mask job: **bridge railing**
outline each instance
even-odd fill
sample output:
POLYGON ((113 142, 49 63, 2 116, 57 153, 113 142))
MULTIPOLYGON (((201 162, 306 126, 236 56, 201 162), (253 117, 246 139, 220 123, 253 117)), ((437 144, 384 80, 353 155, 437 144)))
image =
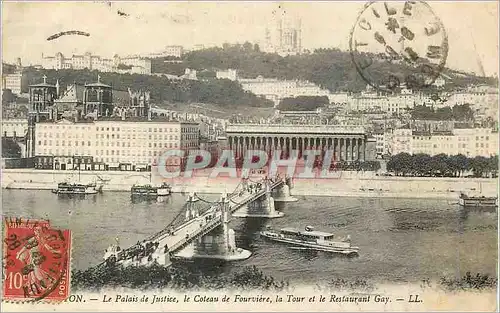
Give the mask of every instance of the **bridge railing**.
MULTIPOLYGON (((210 222, 204 225, 197 231, 196 231, 187 238, 184 238, 176 244, 170 247, 170 251, 175 251, 181 248, 195 239, 213 230, 222 223, 222 214, 221 217, 210 222)), ((242 202, 235 206, 229 209, 231 213, 240 208, 240 204, 244 204, 257 199, 266 193, 264 189, 263 192, 256 193, 251 197, 246 199, 242 202)), ((281 180, 273 183, 270 187, 273 189, 285 182, 281 180)), ((196 221, 196 219, 192 219, 180 227, 175 230, 185 227, 187 225, 196 221)), ((217 205, 210 206, 212 207, 205 212, 208 212, 211 210, 215 211, 217 205)), ((236 194, 229 195, 229 199, 235 198, 238 195, 236 194)))
MULTIPOLYGON (((233 201, 233 204, 238 204, 235 206, 230 208, 231 213, 232 213, 237 210, 243 205, 249 202, 254 201, 261 197, 262 196, 266 193, 266 190, 263 190, 259 192, 254 194, 249 198, 244 199, 240 202, 233 201)), ((271 190, 282 184, 284 184, 284 182, 285 181, 281 180, 271 184, 270 188, 271 190)))
POLYGON ((197 238, 201 235, 202 236, 207 233, 211 231, 221 224, 222 222, 222 215, 220 218, 216 219, 213 220, 204 225, 199 230, 192 234, 190 234, 188 238, 184 238, 176 244, 173 245, 169 250, 172 252, 174 252, 185 245, 190 243, 192 241, 197 238))
MULTIPOLYGON (((211 231, 221 224, 223 216, 221 214, 220 218, 212 220, 206 224, 201 227, 187 238, 184 238, 177 243, 170 247, 169 251, 175 251, 197 238, 201 235, 203 235, 211 231)), ((249 198, 244 199, 243 201, 239 203, 233 200, 233 204, 238 204, 232 208, 230 205, 230 212, 232 213, 238 209, 243 205, 251 201, 254 201, 266 193, 266 190, 262 190, 262 191, 254 194, 249 198)), ((149 240, 147 241, 158 240, 166 234, 171 229, 165 229, 147 239, 149 240)), ((186 226, 198 220, 197 219, 193 219, 189 221, 184 223, 180 226, 174 229, 175 232, 186 226)), ((280 181, 273 182, 270 187, 271 190, 282 184, 284 184, 284 180, 278 180, 280 181)), ((215 212, 216 210, 217 204, 213 204, 203 215, 206 215, 210 212, 215 212)), ((229 199, 232 199, 238 196, 238 193, 233 193, 228 196, 229 199)), ((133 246, 123 250, 126 251, 132 250, 133 246)), ((105 262, 101 262, 102 264, 105 262)))

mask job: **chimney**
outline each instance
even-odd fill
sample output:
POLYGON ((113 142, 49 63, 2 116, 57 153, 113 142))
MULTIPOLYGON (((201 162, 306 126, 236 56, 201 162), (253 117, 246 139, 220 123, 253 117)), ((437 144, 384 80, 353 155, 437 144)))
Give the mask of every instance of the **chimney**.
POLYGON ((152 116, 150 115, 152 114, 150 109, 149 111, 148 109, 148 116, 147 114, 148 118, 148 121, 151 121, 152 116))
POLYGON ((56 81, 56 86, 55 84, 56 88, 56 93, 58 99, 60 95, 60 87, 58 79, 56 81))

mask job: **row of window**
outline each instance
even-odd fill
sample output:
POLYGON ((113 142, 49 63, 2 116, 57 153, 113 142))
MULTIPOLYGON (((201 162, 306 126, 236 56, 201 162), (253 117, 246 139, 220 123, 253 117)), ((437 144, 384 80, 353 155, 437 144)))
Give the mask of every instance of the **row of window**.
MULTIPOLYGON (((147 129, 142 127, 138 128, 139 127, 124 127, 123 130, 125 132, 147 132, 151 133, 158 132, 178 132, 181 130, 178 128, 156 128, 158 127, 152 128, 152 127, 147 129)), ((52 126, 54 126, 55 131, 60 130, 70 129, 81 130, 91 130, 91 126, 69 125, 55 126, 55 125, 41 125, 40 128, 43 129, 52 129, 52 126)), ((96 131, 105 131, 120 132, 122 128, 118 127, 95 127, 96 131)), ((199 129, 196 127, 183 127, 181 132, 190 133, 198 133, 199 129)))
MULTIPOLYGON (((121 138, 119 134, 110 134, 112 135, 106 134, 107 135, 101 134, 96 134, 96 139, 103 138, 110 139, 133 139, 131 140, 139 139, 143 140, 147 139, 152 140, 177 140, 179 139, 178 135, 163 135, 163 139, 161 135, 149 135, 146 139, 146 135, 137 135, 133 134, 133 135, 128 134, 127 136, 123 135, 121 138)), ((198 138, 198 134, 186 134, 182 136, 182 140, 194 140, 198 138)), ((55 133, 55 138, 70 138, 74 137, 70 134, 67 134, 59 136, 59 133, 55 133)), ((89 135, 85 136, 85 134, 80 134, 76 133, 74 138, 80 138, 84 139, 89 137, 89 135)), ((40 137, 47 138, 52 138, 52 133, 42 133, 40 137)))
MULTIPOLYGON (((143 156, 144 157, 149 156, 149 157, 162 155, 166 151, 147 151, 143 150, 141 151, 131 150, 133 151, 127 150, 123 151, 119 150, 95 150, 94 157, 99 156, 116 156, 139 157, 143 156)), ((66 150, 62 149, 61 150, 57 149, 43 149, 43 155, 58 155, 67 156, 72 154, 71 151, 66 150)), ((91 151, 88 150, 81 154, 84 155, 88 155, 91 151)))
MULTIPOLYGON (((426 136, 428 137, 413 136, 413 139, 420 140, 430 140, 433 138, 426 136)), ((476 141, 483 140, 489 141, 489 136, 476 136, 476 141)), ((458 137, 458 141, 470 141, 470 138, 468 137, 458 137)), ((453 137, 448 137, 439 137, 438 140, 444 140, 449 141, 453 139, 453 137)), ((436 139, 435 137, 434 139, 436 139)))
POLYGON ((489 140, 489 136, 485 136, 485 139, 484 136, 479 136, 481 137, 477 136, 476 135, 476 139, 478 142, 481 138, 482 141, 484 137, 485 140, 489 140))
MULTIPOLYGON (((134 133, 133 135, 127 134, 129 135, 124 136, 123 134, 122 139, 137 139, 162 140, 162 135, 149 135, 147 139, 145 135, 137 135, 137 137, 134 133)), ((105 137, 104 134, 96 134, 96 139, 100 139, 98 138, 105 139, 103 138, 110 139, 120 139, 120 135, 118 134, 111 134, 111 136, 107 133, 105 137)), ((163 138, 165 140, 178 140, 178 135, 164 135, 163 138)), ((183 135, 182 139, 196 139, 197 137, 198 136, 192 135, 183 135)))
MULTIPOLYGON (((122 158, 106 157, 103 157, 99 158, 95 158, 95 162, 114 163, 133 163, 128 160, 122 158)), ((179 159, 171 158, 170 158, 166 160, 166 164, 171 166, 178 165, 181 163, 179 159)), ((147 158, 142 158, 144 159, 139 159, 134 162, 140 162, 147 163, 151 162, 151 159, 147 158)))
MULTIPOLYGON (((89 146, 93 145, 88 140, 86 145, 85 141, 69 141, 63 140, 61 141, 54 141, 55 146, 59 146, 60 143, 62 147, 63 146, 72 146, 74 142, 74 146, 89 146)), ((155 147, 176 148, 179 146, 178 142, 173 142, 155 143, 157 142, 152 143, 148 143, 148 147, 155 147)), ((142 144, 138 144, 135 142, 129 143, 131 142, 121 142, 121 147, 146 147, 146 143, 142 141, 142 144)), ((106 146, 102 140, 101 142, 95 142, 95 146, 103 146, 120 147, 120 142, 114 143, 116 142, 106 142, 106 146)), ((52 146, 52 140, 38 140, 38 146, 52 146)), ((190 141, 183 144, 184 147, 193 147, 198 146, 197 141, 190 141)))
MULTIPOLYGON (((438 144, 423 143, 421 144, 417 143, 413 145, 413 147, 420 148, 425 148, 429 147, 438 148, 438 144)), ((485 148, 489 148, 489 144, 487 142, 486 144, 482 143, 481 144, 477 143, 475 144, 476 148, 480 148, 478 147, 485 148)), ((452 149, 454 148, 454 145, 452 144, 441 144, 440 146, 441 148, 452 149)), ((463 148, 468 148, 468 145, 466 144, 458 144, 457 147, 458 149, 463 148)))

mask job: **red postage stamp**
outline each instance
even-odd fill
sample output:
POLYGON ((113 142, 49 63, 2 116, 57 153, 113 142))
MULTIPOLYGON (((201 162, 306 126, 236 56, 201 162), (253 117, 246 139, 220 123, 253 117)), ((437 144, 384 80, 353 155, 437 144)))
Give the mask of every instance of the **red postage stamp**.
POLYGON ((3 299, 14 301, 35 301, 40 300, 63 301, 69 296, 70 286, 71 231, 51 228, 49 221, 17 218, 5 218, 3 236, 4 251, 3 260, 4 273, 3 278, 3 299))

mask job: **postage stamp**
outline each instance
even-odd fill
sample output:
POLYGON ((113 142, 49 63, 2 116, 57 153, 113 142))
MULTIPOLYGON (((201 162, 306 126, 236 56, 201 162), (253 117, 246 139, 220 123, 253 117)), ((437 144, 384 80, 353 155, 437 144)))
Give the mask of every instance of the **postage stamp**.
POLYGON ((351 56, 357 71, 366 82, 379 90, 392 91, 404 83, 409 88, 424 88, 430 86, 438 77, 444 68, 448 54, 448 38, 443 23, 426 2, 422 1, 389 2, 373 1, 367 3, 359 15, 351 31, 349 43, 351 56))
POLYGON ((3 235, 3 266, 4 272, 3 299, 13 301, 38 301, 42 300, 57 301, 63 301, 68 297, 70 288, 70 270, 71 234, 70 230, 60 230, 52 228, 49 221, 18 218, 5 218, 3 235))

